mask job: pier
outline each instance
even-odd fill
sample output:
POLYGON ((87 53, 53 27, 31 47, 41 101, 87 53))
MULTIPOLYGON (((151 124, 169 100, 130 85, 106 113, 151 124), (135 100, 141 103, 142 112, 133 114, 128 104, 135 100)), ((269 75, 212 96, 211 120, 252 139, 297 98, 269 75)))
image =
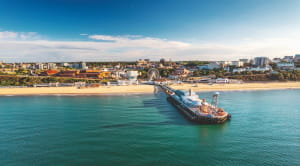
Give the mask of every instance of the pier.
POLYGON ((167 93, 175 93, 176 90, 166 85, 160 85, 162 84, 158 85, 160 87, 167 93))
POLYGON ((225 111, 221 108, 218 108, 217 105, 218 97, 217 93, 213 95, 214 101, 216 101, 211 104, 207 103, 203 98, 203 100, 199 98, 197 94, 196 94, 190 90, 188 91, 176 90, 166 85, 159 84, 156 86, 159 86, 167 95, 167 100, 173 105, 191 121, 201 124, 218 124, 223 123, 230 119, 231 118, 231 114, 227 112, 223 112, 225 111))

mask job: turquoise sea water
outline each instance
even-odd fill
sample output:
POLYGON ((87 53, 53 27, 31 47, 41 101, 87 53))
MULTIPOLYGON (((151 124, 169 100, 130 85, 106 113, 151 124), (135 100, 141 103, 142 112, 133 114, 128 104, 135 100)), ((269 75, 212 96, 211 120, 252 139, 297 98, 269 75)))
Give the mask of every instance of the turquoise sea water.
MULTIPOLYGON (((220 125, 196 125, 191 123, 170 104, 166 100, 164 94, 131 95, 117 96, 0 96, 0 166, 31 165, 56 166, 63 165, 78 166, 87 165, 124 166, 141 165, 145 166, 160 165, 168 166, 198 165, 300 165, 300 90, 276 90, 269 91, 222 92, 220 104, 234 116, 230 122, 220 125)), ((211 93, 198 93, 203 98, 211 99, 211 93)))

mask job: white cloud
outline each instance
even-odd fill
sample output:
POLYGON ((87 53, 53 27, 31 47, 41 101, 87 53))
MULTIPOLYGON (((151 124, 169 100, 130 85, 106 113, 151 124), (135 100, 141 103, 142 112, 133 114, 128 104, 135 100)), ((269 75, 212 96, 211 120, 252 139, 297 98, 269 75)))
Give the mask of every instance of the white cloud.
POLYGON ((155 60, 162 58, 170 58, 174 60, 236 60, 240 58, 249 58, 257 56, 281 57, 288 55, 293 55, 300 52, 299 39, 298 37, 292 38, 284 38, 252 39, 242 40, 238 43, 201 43, 203 44, 192 43, 140 36, 130 36, 132 35, 122 36, 92 35, 88 37, 93 41, 59 41, 39 40, 35 39, 38 34, 34 33, 33 34, 25 33, 23 38, 22 33, 10 32, 0 32, 0 60, 4 59, 9 62, 18 62, 67 61, 133 61, 140 58, 149 58, 155 60))
POLYGON ((164 39, 156 38, 146 37, 135 35, 118 36, 98 35, 92 35, 88 37, 91 39, 106 41, 110 41, 114 43, 114 45, 121 47, 128 47, 133 48, 131 47, 138 48, 138 47, 145 48, 165 48, 176 47, 180 48, 187 47, 191 44, 177 41, 172 41, 164 39))
POLYGON ((0 40, 32 40, 39 39, 40 37, 37 33, 33 32, 17 32, 7 31, 3 31, 1 32, 0 30, 0 40))
POLYGON ((136 39, 142 38, 142 36, 138 35, 130 35, 118 36, 102 35, 89 35, 90 40, 91 39, 98 40, 106 40, 118 42, 131 40, 136 39))
POLYGON ((115 41, 119 41, 123 39, 124 41, 125 38, 111 36, 105 35, 90 35, 89 37, 90 39, 101 40, 106 40, 115 41))
POLYGON ((18 37, 18 33, 14 32, 6 31, 2 31, 4 32, 0 32, 0 39, 16 39, 18 37))

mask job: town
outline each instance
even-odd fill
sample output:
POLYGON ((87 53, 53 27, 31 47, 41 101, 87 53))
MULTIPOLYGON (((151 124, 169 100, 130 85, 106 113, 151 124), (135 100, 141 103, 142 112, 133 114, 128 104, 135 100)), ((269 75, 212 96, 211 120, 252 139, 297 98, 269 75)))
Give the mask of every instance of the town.
POLYGON ((5 63, 5 61, 0 62, 0 86, 74 86, 76 83, 82 85, 88 84, 121 85, 137 84, 142 82, 151 80, 158 81, 174 80, 178 81, 196 83, 239 83, 245 81, 295 81, 300 80, 300 53, 293 56, 285 56, 282 58, 273 58, 272 60, 267 57, 256 57, 252 59, 240 59, 236 61, 177 61, 167 60, 163 58, 158 61, 152 61, 149 59, 140 59, 134 62, 66 62, 56 63, 52 62, 44 63, 5 63), (149 73, 151 69, 155 69, 153 78, 153 73, 149 73))

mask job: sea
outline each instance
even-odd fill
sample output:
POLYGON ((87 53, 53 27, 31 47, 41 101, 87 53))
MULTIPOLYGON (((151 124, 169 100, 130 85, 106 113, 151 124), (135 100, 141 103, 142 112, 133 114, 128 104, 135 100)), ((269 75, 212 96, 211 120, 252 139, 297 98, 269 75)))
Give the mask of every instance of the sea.
MULTIPOLYGON (((226 166, 237 165, 247 166, 254 165, 284 165, 291 166, 300 165, 300 90, 268 90, 266 91, 241 91, 221 92, 219 105, 232 114, 232 119, 224 124, 216 125, 200 125, 192 123, 167 101, 165 94, 158 92, 151 94, 88 96, 66 96, 62 95, 50 96, 0 96, 0 166, 120 166, 189 166, 222 165, 226 166)), ((213 92, 196 93, 201 97, 211 101, 213 92)))

